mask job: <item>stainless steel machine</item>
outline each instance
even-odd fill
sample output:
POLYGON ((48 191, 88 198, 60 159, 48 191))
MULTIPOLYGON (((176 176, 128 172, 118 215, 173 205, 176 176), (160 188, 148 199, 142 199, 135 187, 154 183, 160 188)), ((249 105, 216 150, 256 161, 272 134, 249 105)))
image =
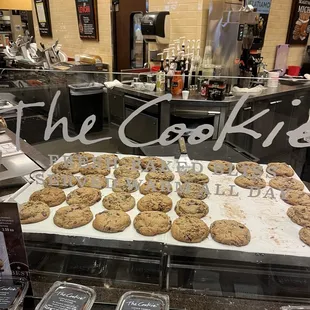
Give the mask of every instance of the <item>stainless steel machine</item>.
POLYGON ((261 46, 257 40, 259 37, 258 29, 259 23, 259 13, 251 11, 224 11, 221 21, 218 24, 214 36, 214 41, 215 49, 213 58, 213 62, 218 65, 221 65, 229 75, 238 77, 240 74, 244 76, 252 76, 252 66, 255 66, 254 61, 251 57, 250 52, 254 43, 256 49, 261 48, 261 46))

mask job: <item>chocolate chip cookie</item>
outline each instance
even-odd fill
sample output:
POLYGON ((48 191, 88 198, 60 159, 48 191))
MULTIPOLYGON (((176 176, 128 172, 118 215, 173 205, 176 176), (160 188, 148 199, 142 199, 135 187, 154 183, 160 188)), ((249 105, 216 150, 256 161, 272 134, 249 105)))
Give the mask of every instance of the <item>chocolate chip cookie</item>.
POLYGON ((131 220, 129 216, 126 212, 119 210, 110 210, 108 211, 104 211, 100 213, 95 216, 95 220, 93 222, 93 227, 97 230, 102 232, 111 233, 121 232, 125 230, 131 224, 131 220))
POLYGON ((94 157, 94 155, 90 153, 84 152, 79 152, 77 153, 72 154, 68 157, 67 161, 72 162, 77 162, 81 165, 84 165, 93 161, 94 157))
POLYGON ((98 163, 102 163, 108 167, 112 167, 112 166, 116 167, 116 166, 119 161, 119 159, 117 155, 113 154, 104 154, 99 156, 94 159, 94 162, 98 164, 98 163))
POLYGON ((167 195, 171 193, 172 191, 172 187, 170 183, 166 181, 156 180, 151 180, 144 183, 140 186, 140 193, 144 195, 150 194, 153 193, 158 192, 162 194, 167 195))
POLYGON ((285 163, 269 163, 266 170, 268 173, 274 176, 280 176, 291 177, 294 175, 294 171, 290 166, 285 163))
POLYGON ((146 171, 163 171, 167 170, 167 163, 163 160, 159 158, 155 157, 147 157, 141 159, 141 167, 146 171))
POLYGON ((171 227, 171 221, 169 217, 166 213, 157 211, 146 211, 137 215, 135 219, 134 220, 134 226, 138 233, 145 236, 153 236, 165 233, 169 231, 171 227))
POLYGON ((304 227, 300 230, 299 234, 300 240, 307 245, 310 246, 310 228, 308 227, 304 227))
POLYGON ((243 188, 249 189, 253 188, 257 189, 259 188, 261 189, 266 187, 266 185, 267 185, 265 180, 258 176, 253 175, 251 176, 245 176, 244 175, 237 177, 235 180, 235 184, 243 188))
POLYGON ((141 169, 140 163, 142 158, 134 156, 128 156, 130 157, 125 157, 119 160, 119 166, 129 166, 135 169, 141 169))
POLYGON ((182 216, 174 221, 172 225, 171 232, 173 238, 181 242, 192 243, 197 243, 201 242, 207 238, 209 234, 209 229, 206 223, 200 219, 190 216, 182 216))
POLYGON ((269 185, 273 188, 283 191, 290 190, 297 190, 302 191, 304 188, 304 184, 300 181, 296 179, 287 177, 274 177, 274 178, 270 180, 269 185))
POLYGON ((214 160, 209 163, 208 168, 211 171, 216 173, 217 174, 226 174, 230 173, 235 169, 234 165, 230 162, 221 160, 214 160))
POLYGON ((182 183, 195 183, 203 185, 208 183, 209 181, 209 179, 207 175, 203 173, 199 173, 192 170, 180 174, 180 179, 182 183))
POLYGON ((109 210, 121 210, 125 212, 127 212, 133 209, 135 205, 135 199, 129 193, 125 193, 121 192, 119 193, 112 193, 108 195, 103 199, 102 203, 105 208, 109 210))
POLYGON ((232 220, 220 220, 212 223, 210 229, 212 238, 217 242, 228 245, 233 245, 238 247, 245 246, 249 243, 251 239, 251 235, 249 229, 244 225, 236 221, 232 220))
POLYGON ((281 195, 281 199, 285 202, 291 205, 297 205, 310 206, 310 194, 301 191, 295 190, 287 190, 289 191, 282 192, 281 195))
POLYGON ((122 178, 124 177, 113 180, 113 184, 112 189, 114 192, 121 192, 132 193, 138 190, 139 186, 137 180, 130 178, 122 178))
POLYGON ((248 161, 243 161, 245 162, 239 162, 236 166, 237 171, 240 173, 241 173, 246 176, 249 175, 254 175, 261 176, 263 173, 264 172, 262 167, 257 163, 248 161))
POLYGON ((59 205, 65 201, 66 200, 66 196, 63 190, 59 188, 53 187, 47 187, 43 189, 36 191, 30 196, 30 200, 33 201, 40 201, 45 203, 50 207, 54 207, 59 205))
POLYGON ((78 185, 80 188, 83 187, 88 187, 92 188, 101 189, 105 188, 107 185, 107 181, 104 175, 98 174, 89 174, 91 175, 86 175, 86 176, 78 180, 78 185))
POLYGON ((182 198, 191 198, 195 199, 204 200, 206 197, 207 199, 207 192, 206 188, 202 185, 194 183, 185 183, 181 185, 177 190, 178 195, 182 198))
POLYGON ((68 194, 67 199, 67 203, 70 205, 80 205, 91 206, 93 205, 101 199, 101 193, 98 189, 86 187, 82 187, 82 188, 77 189, 68 194))
POLYGON ((290 207, 287 212, 288 217, 295 223, 301 226, 310 226, 310 206, 306 206, 296 205, 297 206, 290 207))
POLYGON ((37 223, 43 221, 48 218, 50 214, 50 210, 49 206, 45 203, 40 201, 28 201, 28 202, 22 205, 19 211, 20 219, 22 224, 26 224, 37 223))
POLYGON ((44 181, 44 187, 58 187, 62 189, 69 188, 74 186, 77 185, 77 179, 73 175, 67 174, 55 174, 47 177, 44 181))
POLYGON ((110 168, 105 165, 101 163, 97 164, 95 163, 93 163, 81 168, 80 169, 81 174, 86 175, 100 174, 106 176, 110 174, 110 168))
POLYGON ((197 199, 183 198, 182 199, 178 201, 175 208, 175 212, 176 212, 178 216, 193 216, 198 218, 202 218, 206 216, 208 214, 209 210, 208 206, 202 201, 197 199))
POLYGON ((115 169, 114 174, 115 177, 118 178, 125 177, 135 179, 139 178, 140 174, 139 170, 136 169, 130 166, 120 166, 119 168, 115 169))
POLYGON ((173 181, 175 176, 174 175, 171 171, 151 171, 153 172, 148 172, 145 178, 147 181, 152 180, 159 180, 166 181, 170 182, 173 181))
POLYGON ((91 222, 93 218, 93 215, 89 207, 86 207, 82 205, 69 205, 71 206, 66 206, 61 208, 57 210, 54 216, 54 224, 61 228, 70 229, 77 228, 85 225, 91 222))
POLYGON ((144 211, 154 211, 169 212, 172 208, 172 200, 167 196, 160 193, 152 193, 146 195, 138 201, 137 208, 138 206, 139 211, 143 212, 144 211))
POLYGON ((80 171, 80 167, 79 163, 75 162, 70 162, 66 161, 68 162, 61 162, 53 165, 52 168, 52 172, 56 174, 75 174, 79 172, 80 171))

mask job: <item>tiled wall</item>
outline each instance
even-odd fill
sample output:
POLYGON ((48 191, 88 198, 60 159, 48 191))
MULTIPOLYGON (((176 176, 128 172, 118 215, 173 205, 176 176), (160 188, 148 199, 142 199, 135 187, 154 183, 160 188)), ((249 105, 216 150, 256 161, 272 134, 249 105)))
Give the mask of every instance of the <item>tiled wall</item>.
MULTIPOLYGON (((262 53, 264 57, 264 61, 269 64, 268 69, 272 68, 275 60, 276 45, 285 44, 290 16, 292 1, 294 0, 272 0, 271 8, 268 23, 266 34, 265 41, 262 53)), ((302 63, 302 59, 305 48, 305 46, 291 46, 288 59, 288 65, 299 65, 302 63)))
POLYGON ((111 69, 112 67, 112 54, 111 31, 110 4, 110 0, 97 0, 98 6, 99 41, 89 40, 81 40, 79 36, 75 1, 51 0, 50 5, 51 19, 52 23, 53 39, 40 37, 35 9, 33 6, 33 12, 35 31, 36 40, 38 44, 41 42, 48 46, 49 46, 58 39, 63 46, 63 50, 69 56, 73 58, 75 54, 84 53, 95 54, 101 56, 104 63, 108 63, 111 69))

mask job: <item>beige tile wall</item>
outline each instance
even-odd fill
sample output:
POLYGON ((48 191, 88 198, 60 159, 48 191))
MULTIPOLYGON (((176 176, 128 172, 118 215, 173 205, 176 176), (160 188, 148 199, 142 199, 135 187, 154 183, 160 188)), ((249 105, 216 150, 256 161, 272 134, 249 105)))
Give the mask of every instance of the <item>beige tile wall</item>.
MULTIPOLYGON (((290 16, 292 0, 272 0, 271 8, 268 23, 265 40, 264 46, 262 52, 263 57, 264 55, 264 61, 266 61, 268 65, 268 68, 273 68, 274 62, 275 61, 276 45, 285 44, 290 16)), ((299 65, 302 63, 302 59, 305 48, 305 46, 291 46, 288 59, 288 65, 299 65)))
POLYGON ((50 4, 51 19, 53 35, 53 39, 41 37, 39 31, 35 9, 33 6, 33 13, 35 29, 35 34, 37 43, 43 42, 42 43, 49 47, 57 38, 63 46, 63 51, 73 58, 75 54, 84 53, 95 54, 101 56, 104 63, 108 63, 111 69, 112 67, 112 51, 111 30, 110 7, 110 0, 97 0, 98 6, 99 41, 87 40, 81 40, 79 36, 75 1, 52 0, 50 4))

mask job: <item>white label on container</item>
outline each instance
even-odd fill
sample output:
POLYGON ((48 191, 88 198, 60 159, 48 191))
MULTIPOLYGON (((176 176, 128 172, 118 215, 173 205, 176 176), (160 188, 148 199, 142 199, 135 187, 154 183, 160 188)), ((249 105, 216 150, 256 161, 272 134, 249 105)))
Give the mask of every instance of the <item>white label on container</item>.
POLYGON ((83 309, 86 304, 88 300, 89 296, 87 293, 79 292, 73 289, 67 288, 60 288, 51 296, 43 307, 43 309, 48 310, 79 310, 83 309))
POLYGON ((162 301, 160 300, 155 300, 147 298, 137 298, 131 297, 133 298, 126 299, 123 305, 122 310, 164 310, 164 305, 162 301))
POLYGON ((20 288, 19 286, 0 286, 0 309, 7 309, 11 307, 19 292, 20 288))

